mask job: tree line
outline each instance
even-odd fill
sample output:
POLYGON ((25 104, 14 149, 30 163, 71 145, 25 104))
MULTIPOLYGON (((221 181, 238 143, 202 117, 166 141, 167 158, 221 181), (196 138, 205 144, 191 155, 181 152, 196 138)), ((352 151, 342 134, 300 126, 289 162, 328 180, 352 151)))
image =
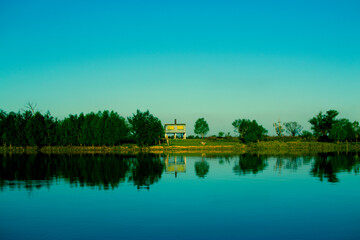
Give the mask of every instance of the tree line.
POLYGON ((126 143, 135 143, 139 145, 150 145, 158 143, 160 139, 164 134, 164 130, 160 120, 148 112, 150 111, 142 112, 138 110, 133 116, 126 119, 113 111, 100 111, 96 113, 92 112, 87 114, 70 115, 62 120, 53 117, 49 112, 42 114, 37 111, 12 112, 8 113, 0 110, 0 144, 6 146, 103 146, 120 145, 126 143))
MULTIPOLYGON (((312 132, 306 131, 302 131, 303 127, 295 121, 282 123, 280 120, 276 123, 273 124, 276 134, 281 137, 284 136, 285 129, 291 137, 300 136, 307 138, 312 137, 321 142, 356 142, 359 140, 360 130, 359 122, 356 121, 352 122, 344 118, 338 119, 339 112, 335 110, 330 110, 325 113, 321 112, 309 120, 312 132)), ((262 125, 258 124, 256 120, 242 119, 235 119, 232 124, 240 140, 245 143, 255 142, 264 139, 264 138, 268 132, 262 125)), ((199 118, 196 122, 194 127, 195 129, 195 133, 202 136, 206 135, 210 128, 204 118, 199 118)), ((219 137, 223 137, 225 132, 219 132, 219 137)), ((229 132, 226 136, 230 136, 229 132)))
MULTIPOLYGON (((125 118, 113 111, 100 111, 96 113, 92 112, 87 114, 70 115, 62 120, 55 118, 48 112, 43 114, 31 107, 30 110, 7 113, 0 109, 0 145, 5 146, 108 146, 120 145, 127 143, 134 143, 140 146, 157 145, 164 136, 164 128, 160 120, 148 111, 142 112, 139 110, 130 117, 125 118)), ((325 113, 321 112, 309 120, 311 126, 312 132, 306 131, 302 131, 302 126, 296 122, 290 122, 282 123, 279 121, 273 125, 278 136, 284 136, 285 129, 292 136, 299 136, 316 138, 318 141, 335 142, 357 142, 359 139, 360 131, 359 122, 355 121, 351 122, 347 119, 342 118, 338 119, 339 112, 335 110, 330 110, 325 113)), ((233 121, 232 125, 237 133, 240 141, 247 143, 263 140, 268 132, 262 125, 258 124, 256 120, 242 119, 237 119, 233 121)), ((195 123, 194 132, 203 138, 209 131, 209 126, 204 118, 199 118, 195 123)), ((224 136, 224 132, 220 132, 219 137, 224 136)), ((230 138, 230 132, 226 136, 230 138)))

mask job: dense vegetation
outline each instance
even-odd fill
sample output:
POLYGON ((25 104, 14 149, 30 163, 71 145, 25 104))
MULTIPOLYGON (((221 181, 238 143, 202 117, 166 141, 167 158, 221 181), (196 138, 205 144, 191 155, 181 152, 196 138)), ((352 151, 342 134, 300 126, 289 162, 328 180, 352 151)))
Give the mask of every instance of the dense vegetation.
POLYGON ((144 145, 154 143, 152 133, 157 132, 161 137, 162 131, 162 125, 160 121, 147 112, 143 113, 139 111, 133 117, 129 119, 130 124, 122 117, 115 112, 104 111, 102 112, 76 115, 70 115, 61 121, 55 118, 48 112, 43 115, 39 112, 26 111, 22 113, 17 113, 11 112, 7 114, 2 110, 0 113, 0 141, 1 145, 10 146, 65 146, 69 145, 76 146, 101 146, 105 145, 109 146, 132 142, 141 143, 144 145), (139 139, 138 128, 143 126, 145 135, 141 135, 141 142, 138 142, 139 139), (146 117, 136 121, 138 115, 143 115, 146 117), (153 120, 157 124, 151 125, 153 120))
MULTIPOLYGON (((5 146, 107 146, 120 145, 126 143, 134 143, 140 146, 145 146, 158 144, 164 135, 164 129, 160 120, 148 111, 144 112, 138 111, 126 119, 113 111, 105 111, 101 112, 76 115, 70 115, 62 120, 55 119, 49 112, 43 114, 32 109, 17 113, 13 112, 7 113, 0 109, 0 145, 5 146)), ((339 112, 333 110, 329 110, 324 114, 321 112, 309 120, 311 125, 312 133, 307 131, 302 131, 302 126, 295 121, 282 124, 280 121, 274 124, 275 129, 278 136, 282 138, 285 131, 292 137, 300 136, 304 139, 310 140, 316 140, 322 142, 355 142, 359 141, 360 129, 358 121, 351 122, 347 119, 338 119, 339 112)), ((254 120, 242 119, 237 119, 232 124, 238 134, 240 142, 249 143, 264 140, 268 131, 254 120)), ((203 117, 195 122, 195 133, 202 136, 206 135, 209 130, 209 126, 203 117)), ((225 133, 220 131, 219 136, 224 137, 225 133)), ((231 138, 228 132, 224 138, 231 138)))
POLYGON ((240 140, 244 142, 245 143, 254 142, 260 140, 264 137, 267 132, 267 130, 257 123, 255 120, 251 121, 247 119, 236 119, 232 124, 234 128, 238 131, 240 140))

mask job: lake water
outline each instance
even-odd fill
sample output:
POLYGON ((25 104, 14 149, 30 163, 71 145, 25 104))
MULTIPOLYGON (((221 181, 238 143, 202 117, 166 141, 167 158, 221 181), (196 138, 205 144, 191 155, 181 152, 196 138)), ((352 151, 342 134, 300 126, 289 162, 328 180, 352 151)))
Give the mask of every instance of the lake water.
POLYGON ((184 239, 360 239, 360 180, 359 171, 360 161, 358 155, 354 153, 346 154, 322 154, 314 156, 263 156, 254 154, 236 155, 139 155, 135 156, 111 155, 0 155, 0 239, 184 239))

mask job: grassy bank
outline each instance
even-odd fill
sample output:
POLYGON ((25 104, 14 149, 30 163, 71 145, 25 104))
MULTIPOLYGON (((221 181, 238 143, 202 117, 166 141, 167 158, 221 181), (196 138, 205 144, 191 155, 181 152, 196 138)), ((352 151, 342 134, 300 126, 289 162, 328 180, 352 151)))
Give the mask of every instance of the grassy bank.
POLYGON ((49 154, 52 153, 58 153, 99 154, 113 153, 126 154, 136 154, 142 152, 146 152, 159 154, 164 153, 220 153, 239 154, 249 152, 254 152, 268 154, 303 154, 327 152, 339 152, 360 151, 360 143, 325 143, 317 142, 295 141, 264 141, 248 144, 241 143, 234 138, 232 139, 175 139, 169 140, 169 144, 165 143, 159 145, 148 147, 140 147, 132 144, 117 146, 49 146, 38 148, 40 147, 0 147, 0 153, 35 153, 40 152, 49 154))

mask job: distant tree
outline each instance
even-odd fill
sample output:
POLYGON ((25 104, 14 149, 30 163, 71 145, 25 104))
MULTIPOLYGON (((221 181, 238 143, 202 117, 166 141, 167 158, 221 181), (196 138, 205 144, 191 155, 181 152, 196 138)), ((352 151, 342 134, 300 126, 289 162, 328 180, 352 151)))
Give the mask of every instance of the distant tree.
POLYGON ((52 116, 51 115, 49 111, 45 114, 44 119, 46 132, 44 142, 44 144, 49 145, 56 145, 57 143, 57 129, 58 121, 52 116))
POLYGON ((58 135, 60 145, 75 145, 75 146, 80 144, 79 140, 80 136, 81 126, 80 127, 78 121, 78 117, 79 116, 70 114, 69 117, 65 118, 59 123, 58 132, 59 137, 58 135))
POLYGON ((206 161, 202 161, 200 162, 196 162, 195 165, 195 171, 197 176, 201 178, 205 178, 205 177, 209 171, 209 165, 206 161))
POLYGON ((2 140, 4 145, 11 146, 16 145, 16 134, 17 136, 16 127, 16 119, 17 117, 15 112, 11 112, 7 114, 3 113, 2 119, 3 117, 2 123, 3 127, 2 140))
POLYGON ((225 133, 223 132, 219 132, 218 135, 220 137, 224 137, 225 133))
POLYGON ((288 122, 284 123, 284 125, 286 129, 287 132, 292 136, 300 135, 303 128, 301 125, 296 122, 288 122))
POLYGON ((5 122, 7 115, 5 111, 1 110, 0 111, 0 145, 3 145, 4 143, 4 138, 3 140, 5 129, 5 122))
POLYGON ((25 104, 25 108, 33 114, 31 115, 35 115, 36 111, 37 113, 36 107, 37 109, 37 105, 36 103, 28 102, 25 104))
POLYGON ((254 142, 262 139, 267 132, 267 130, 257 123, 255 120, 251 121, 247 119, 236 119, 232 124, 239 134, 239 139, 245 143, 254 142))
POLYGON ((356 141, 356 133, 353 127, 353 124, 347 119, 341 119, 334 123, 330 131, 329 135, 329 139, 330 139, 337 142, 350 141, 356 141))
POLYGON ((319 137, 320 142, 321 141, 327 141, 328 139, 329 134, 332 127, 336 122, 336 118, 339 113, 335 110, 328 110, 325 115, 321 112, 317 115, 311 119, 310 118, 309 123, 313 126, 310 128, 314 131, 314 136, 319 137))
POLYGON ((162 125, 160 120, 156 117, 149 113, 149 111, 143 112, 137 110, 136 114, 133 114, 133 116, 128 118, 129 123, 131 127, 130 126, 132 136, 135 142, 136 143, 141 146, 153 145, 159 142, 159 141, 164 135, 164 129, 162 125))
POLYGON ((313 134, 311 132, 304 130, 301 135, 301 136, 305 138, 309 138, 313 137, 313 134))
POLYGON ((273 123, 273 125, 275 129, 277 135, 279 136, 283 136, 283 133, 285 130, 280 120, 279 119, 278 123, 273 123))
POLYGON ((45 140, 46 136, 46 125, 44 116, 39 112, 36 112, 29 120, 27 123, 26 128, 26 134, 28 141, 29 145, 34 146, 42 146, 46 144, 45 140))
POLYGON ((81 127, 80 144, 89 146, 91 145, 95 145, 95 134, 94 136, 96 123, 98 120, 98 116, 94 113, 93 112, 86 114, 84 117, 83 123, 81 127))
POLYGON ((357 142, 359 139, 360 133, 360 129, 359 122, 355 121, 353 123, 353 127, 355 132, 356 140, 357 142))
POLYGON ((203 139, 204 135, 206 135, 209 131, 209 127, 207 122, 206 122, 204 118, 199 118, 195 123, 194 129, 194 133, 197 134, 201 135, 203 139))

